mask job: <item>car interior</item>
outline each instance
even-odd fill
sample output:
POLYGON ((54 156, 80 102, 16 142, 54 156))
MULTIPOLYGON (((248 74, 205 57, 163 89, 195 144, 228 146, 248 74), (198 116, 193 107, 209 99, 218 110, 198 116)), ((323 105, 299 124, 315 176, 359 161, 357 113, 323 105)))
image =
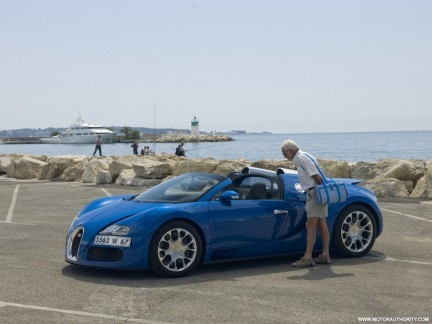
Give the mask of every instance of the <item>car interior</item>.
POLYGON ((236 191, 239 195, 241 200, 256 200, 277 199, 281 199, 281 191, 278 189, 281 187, 280 182, 281 181, 279 176, 271 177, 256 175, 252 175, 250 174, 244 175, 235 174, 230 177, 233 182, 229 189, 236 191))

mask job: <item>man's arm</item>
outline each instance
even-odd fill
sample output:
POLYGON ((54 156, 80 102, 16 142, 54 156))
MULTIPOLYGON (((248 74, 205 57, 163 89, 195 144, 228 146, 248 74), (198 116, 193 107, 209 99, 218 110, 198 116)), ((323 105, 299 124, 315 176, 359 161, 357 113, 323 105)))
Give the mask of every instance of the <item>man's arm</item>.
POLYGON ((320 174, 314 174, 316 175, 312 175, 313 180, 314 178, 315 183, 319 185, 320 184, 322 184, 323 180, 322 182, 322 178, 320 174))

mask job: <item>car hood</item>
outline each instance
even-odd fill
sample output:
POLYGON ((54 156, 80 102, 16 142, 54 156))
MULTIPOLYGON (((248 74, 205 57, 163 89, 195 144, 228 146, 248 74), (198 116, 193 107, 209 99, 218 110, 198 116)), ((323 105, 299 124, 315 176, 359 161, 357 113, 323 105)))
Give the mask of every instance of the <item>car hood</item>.
POLYGON ((122 199, 109 204, 105 205, 93 210, 88 211, 77 218, 77 223, 82 224, 93 222, 99 222, 102 224, 110 224, 118 221, 125 218, 135 215, 139 213, 145 213, 157 207, 161 207, 161 203, 139 203, 122 199))

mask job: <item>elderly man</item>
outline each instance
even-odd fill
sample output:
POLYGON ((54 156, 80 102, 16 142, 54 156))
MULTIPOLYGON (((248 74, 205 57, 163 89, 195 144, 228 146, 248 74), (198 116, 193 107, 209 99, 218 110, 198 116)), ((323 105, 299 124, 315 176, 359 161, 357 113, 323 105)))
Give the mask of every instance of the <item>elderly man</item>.
POLYGON ((297 169, 302 188, 307 195, 306 204, 307 221, 306 224, 307 234, 306 251, 301 259, 293 263, 293 267, 310 267, 315 265, 315 263, 330 264, 331 260, 329 254, 329 232, 327 226, 326 219, 328 212, 327 205, 317 205, 315 202, 315 194, 314 190, 315 186, 322 183, 322 178, 318 169, 318 164, 315 158, 309 154, 300 150, 295 142, 291 140, 285 140, 281 146, 282 153, 288 160, 293 161, 297 169), (314 246, 316 241, 316 228, 318 227, 320 233, 323 247, 322 252, 315 260, 312 255, 314 246))

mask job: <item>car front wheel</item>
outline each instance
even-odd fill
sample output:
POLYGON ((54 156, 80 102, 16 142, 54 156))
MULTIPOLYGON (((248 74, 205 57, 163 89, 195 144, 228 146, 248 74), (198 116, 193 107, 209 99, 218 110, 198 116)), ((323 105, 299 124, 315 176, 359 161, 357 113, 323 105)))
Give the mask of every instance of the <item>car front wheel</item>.
POLYGON ((359 257, 365 255, 372 247, 375 241, 377 230, 375 220, 370 211, 365 207, 357 205, 353 205, 343 210, 339 215, 335 223, 333 231, 333 249, 338 254, 345 257, 359 257))
POLYGON ((153 271, 163 276, 170 277, 180 277, 188 274, 197 267, 200 262, 202 251, 202 241, 200 236, 194 227, 187 223, 178 221, 165 224, 157 230, 151 242, 149 256, 150 266, 153 271))

